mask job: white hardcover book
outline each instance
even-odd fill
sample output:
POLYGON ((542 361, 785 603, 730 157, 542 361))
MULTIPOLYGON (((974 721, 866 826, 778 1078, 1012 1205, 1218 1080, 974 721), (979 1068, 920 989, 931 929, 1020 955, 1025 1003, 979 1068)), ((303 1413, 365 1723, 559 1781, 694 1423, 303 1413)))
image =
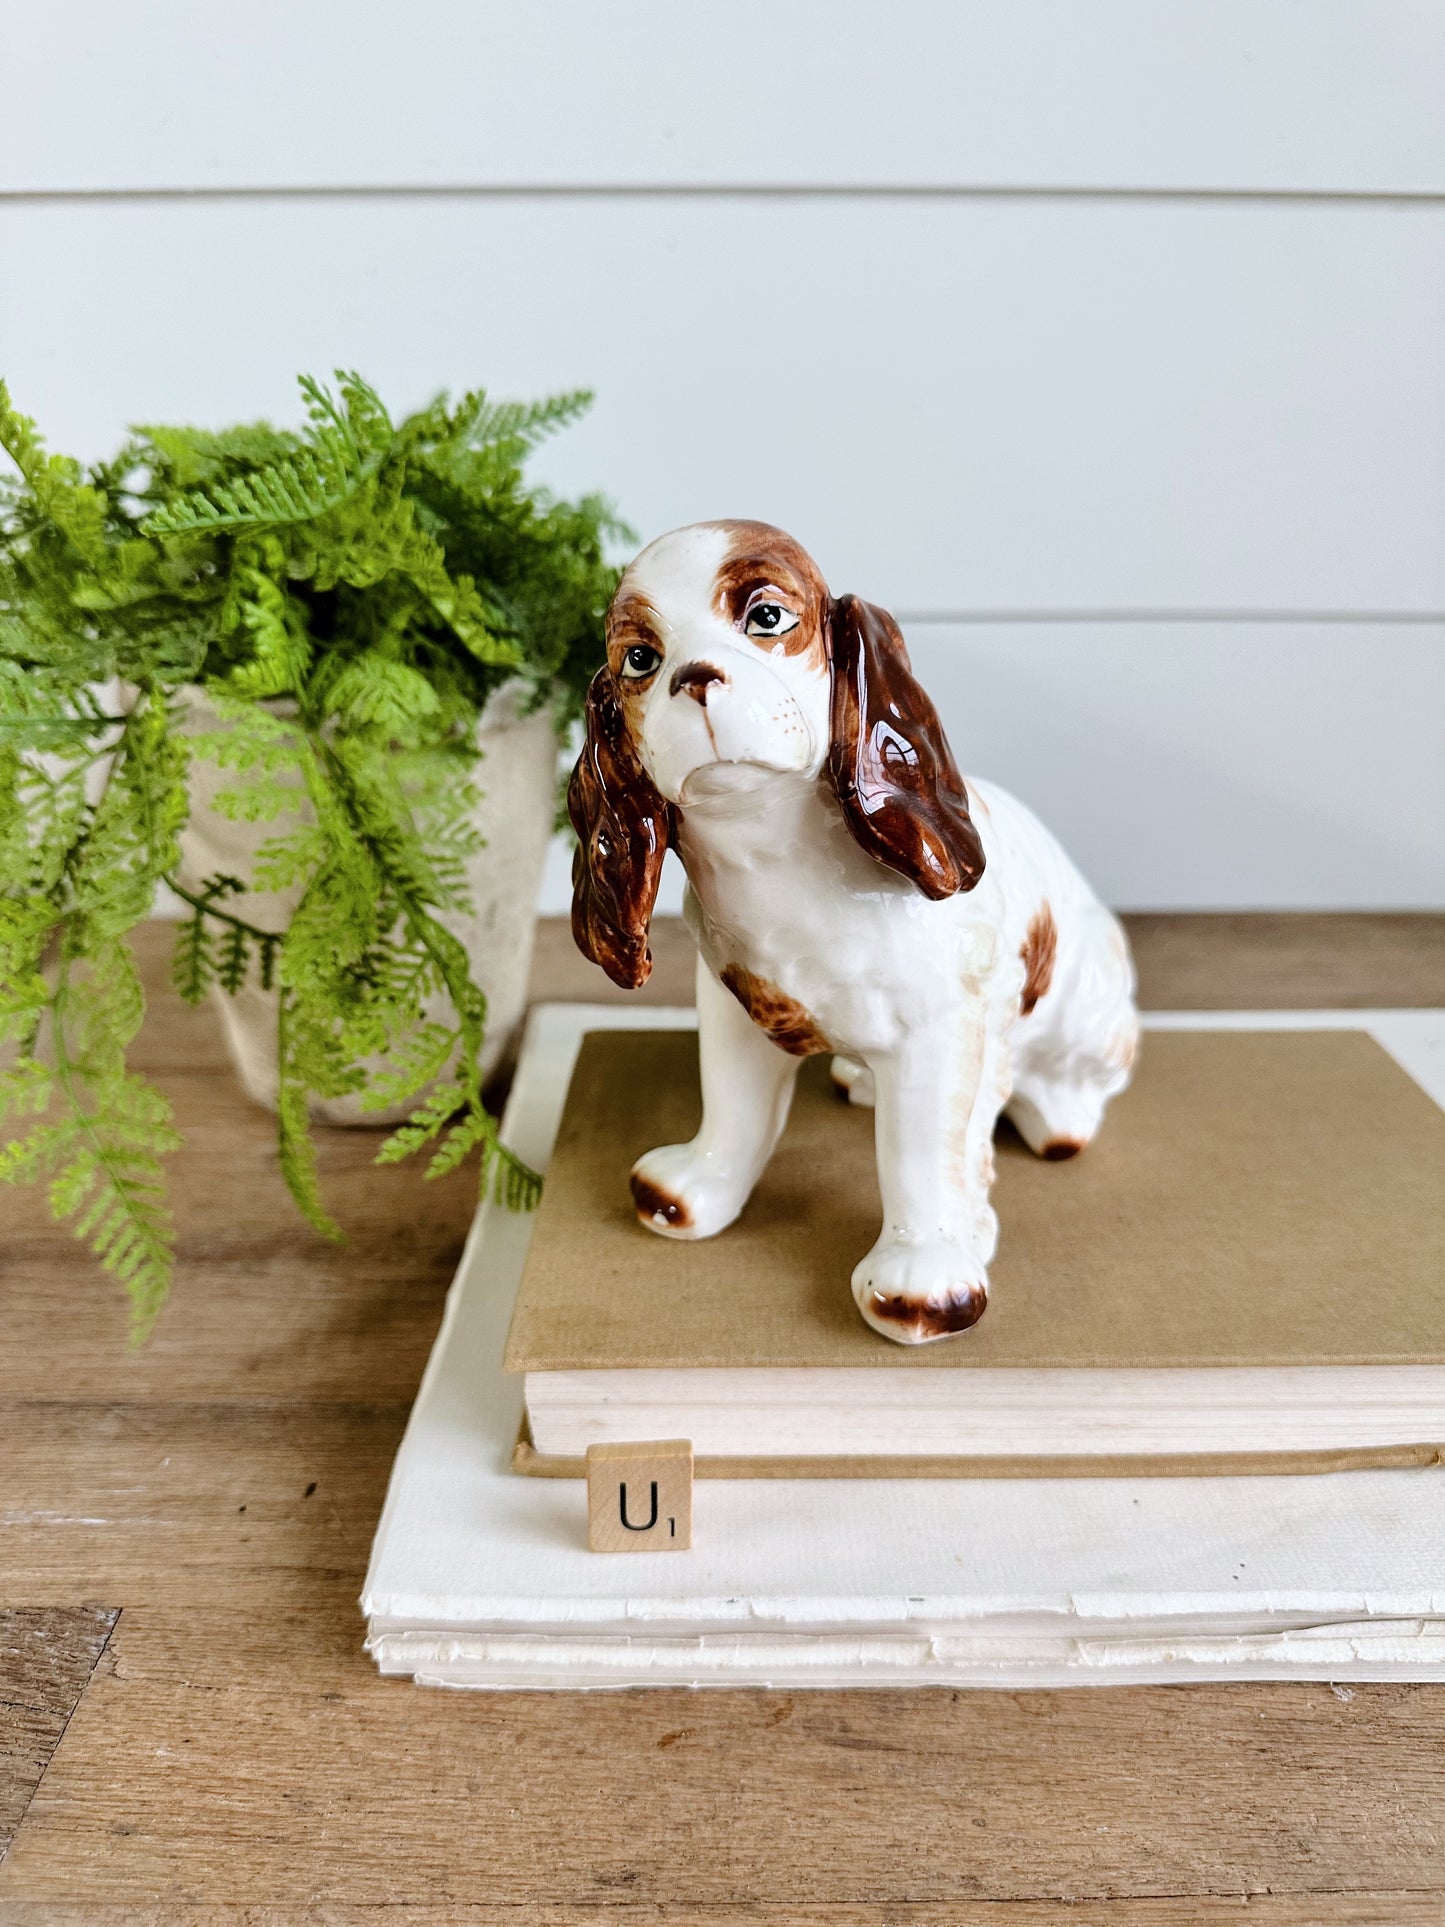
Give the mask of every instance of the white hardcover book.
MULTIPOLYGON (((489 1202, 478 1213, 395 1467, 363 1595, 370 1649, 382 1671, 451 1686, 580 1688, 647 1684, 1040 1686, 1201 1679, 1445 1680, 1445 1469, 1379 1470, 1308 1476, 1030 1480, 716 1480, 697 1485, 691 1551, 610 1556, 586 1551, 586 1491, 579 1480, 526 1479, 510 1469, 521 1412, 521 1381, 502 1372, 502 1349, 532 1221, 489 1202)), ((544 1170, 580 1041, 589 1029, 689 1028, 691 1011, 555 1006, 533 1012, 504 1126, 507 1141, 544 1170)), ((1150 1028, 1366 1028, 1439 1103, 1445 1103, 1445 1017, 1433 1012, 1268 1013, 1155 1014, 1150 1028)))

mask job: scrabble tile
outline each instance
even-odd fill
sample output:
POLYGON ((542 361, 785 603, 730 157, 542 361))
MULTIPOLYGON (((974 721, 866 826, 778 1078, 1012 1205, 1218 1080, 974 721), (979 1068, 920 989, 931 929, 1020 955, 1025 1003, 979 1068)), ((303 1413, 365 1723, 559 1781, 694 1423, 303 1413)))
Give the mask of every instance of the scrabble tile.
POLYGON ((691 1543, 693 1452, 688 1439, 591 1445, 587 1451, 588 1515, 588 1545, 595 1552, 630 1552, 687 1550, 691 1543))

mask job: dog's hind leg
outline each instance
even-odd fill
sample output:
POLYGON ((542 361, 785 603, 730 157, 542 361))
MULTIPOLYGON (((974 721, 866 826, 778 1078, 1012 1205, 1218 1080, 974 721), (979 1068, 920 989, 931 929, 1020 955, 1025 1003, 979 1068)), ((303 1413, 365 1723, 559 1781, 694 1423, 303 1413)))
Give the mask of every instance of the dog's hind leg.
POLYGON ((1109 1093, 1093 1083, 1064 1079, 1051 1082, 1035 1079, 1017 1084, 1004 1111, 1030 1149, 1043 1158, 1052 1160, 1069 1158, 1084 1148, 1099 1129, 1109 1093))
POLYGON ((1097 1132, 1108 1101, 1128 1083, 1137 1045, 1138 1023, 1133 997, 1133 972, 1123 935, 1113 917, 1097 906, 1087 917, 1065 956, 1061 943, 1061 971, 1034 1013, 1020 1018, 1013 1028, 1013 1088, 1004 1110, 1032 1151, 1046 1159, 1063 1159, 1078 1153, 1097 1132))

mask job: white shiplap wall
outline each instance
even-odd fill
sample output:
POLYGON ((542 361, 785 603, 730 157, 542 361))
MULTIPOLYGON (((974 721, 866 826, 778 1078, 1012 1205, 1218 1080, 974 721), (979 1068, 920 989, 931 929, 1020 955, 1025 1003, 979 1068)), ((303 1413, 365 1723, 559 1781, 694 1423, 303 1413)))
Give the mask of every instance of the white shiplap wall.
POLYGON ((812 547, 832 581, 899 610, 964 765, 1013 785, 1058 827, 1107 895, 1127 906, 1414 906, 1445 896, 1445 0, 1012 0, 1012 4, 591 4, 417 0, 408 7, 263 0, 234 20, 173 0, 115 9, 62 1, 7 24, 7 107, 0 119, 0 369, 58 446, 98 455, 130 420, 288 414, 295 370, 356 364, 402 407, 447 384, 527 394, 584 381, 599 390, 594 416, 547 451, 541 472, 560 488, 605 487, 644 536, 704 514, 753 514, 784 523, 812 547))

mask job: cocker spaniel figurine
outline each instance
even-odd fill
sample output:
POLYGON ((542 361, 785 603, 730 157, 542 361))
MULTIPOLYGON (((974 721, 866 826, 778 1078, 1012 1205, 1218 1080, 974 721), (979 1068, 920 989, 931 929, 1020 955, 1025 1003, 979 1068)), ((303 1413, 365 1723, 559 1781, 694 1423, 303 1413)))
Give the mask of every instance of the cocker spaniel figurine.
POLYGON ((692 1141, 648 1151, 630 1178, 641 1223, 669 1238, 709 1238, 738 1217, 781 1135, 801 1059, 825 1051, 854 1102, 873 1102, 883 1230, 851 1275, 862 1317, 883 1336, 911 1345, 963 1331, 983 1314, 999 1224, 989 1201, 994 1123, 1003 1109, 1039 1157, 1070 1158, 1097 1132, 1107 1100, 1127 1084, 1138 1038, 1132 965, 1123 933, 1055 840, 1023 805, 992 784, 961 780, 934 706, 914 677, 901 633, 889 614, 852 596, 831 597, 816 565, 796 541, 765 523, 726 521, 686 527, 654 541, 625 571, 607 618, 607 661, 588 691, 585 746, 570 783, 569 812, 581 843, 574 867, 573 929, 579 947, 621 986, 638 987, 649 974, 648 928, 666 848, 676 849, 688 875, 685 916, 696 941, 702 1124, 692 1141))

